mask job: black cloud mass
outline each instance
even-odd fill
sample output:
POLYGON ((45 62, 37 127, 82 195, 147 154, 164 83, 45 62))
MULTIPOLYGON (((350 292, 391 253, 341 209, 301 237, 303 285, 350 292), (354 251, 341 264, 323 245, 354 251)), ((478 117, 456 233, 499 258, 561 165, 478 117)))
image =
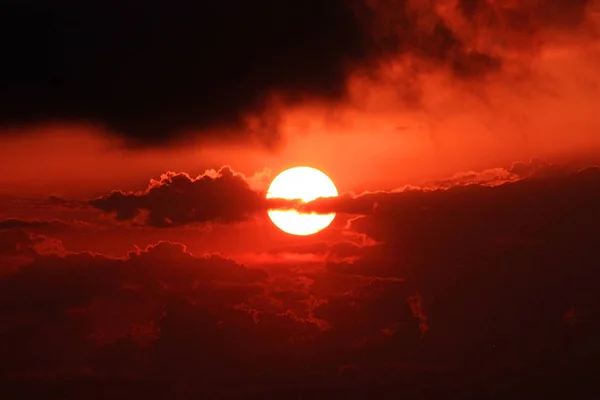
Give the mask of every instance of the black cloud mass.
POLYGON ((244 112, 259 111, 270 89, 280 89, 294 94, 313 93, 334 98, 342 93, 345 63, 362 59, 366 53, 359 23, 341 0, 280 2, 260 0, 251 2, 101 2, 92 6, 86 3, 56 1, 39 3, 3 2, 1 14, 3 59, 0 102, 0 119, 5 126, 34 121, 70 120, 100 123, 121 134, 132 143, 149 145, 171 141, 180 128, 195 127, 208 128, 223 125, 237 125, 244 112))
POLYGON ((18 128, 25 125, 53 122, 89 123, 101 126, 131 146, 151 146, 168 144, 187 138, 190 132, 201 132, 213 138, 228 139, 253 138, 270 145, 279 140, 277 116, 267 111, 274 92, 287 104, 309 98, 330 101, 344 100, 348 74, 359 68, 369 74, 372 66, 391 57, 408 56, 434 67, 445 69, 459 79, 472 79, 503 68, 503 56, 491 46, 477 46, 473 38, 485 37, 511 51, 533 51, 535 34, 544 28, 571 29, 583 21, 588 0, 544 2, 540 1, 494 4, 485 1, 463 0, 456 5, 458 24, 451 24, 447 16, 440 14, 437 2, 334 0, 297 0, 282 2, 272 0, 203 2, 143 2, 139 1, 88 3, 55 0, 46 2, 4 1, 0 6, 0 44, 2 51, 0 82, 0 123, 5 133, 24 132, 18 128), (257 116, 259 123, 248 124, 248 115, 257 116))

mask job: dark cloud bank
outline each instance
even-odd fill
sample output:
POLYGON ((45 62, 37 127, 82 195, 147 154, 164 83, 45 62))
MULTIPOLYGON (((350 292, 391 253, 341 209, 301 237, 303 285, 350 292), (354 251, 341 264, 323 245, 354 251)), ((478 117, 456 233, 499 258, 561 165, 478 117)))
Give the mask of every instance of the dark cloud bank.
MULTIPOLYGON (((368 73, 376 62, 400 55, 414 58, 430 68, 445 68, 458 79, 476 79, 503 68, 504 56, 494 49, 500 42, 508 54, 536 52, 540 32, 546 29, 569 31, 579 26, 584 19, 587 0, 533 1, 498 3, 474 0, 459 0, 455 18, 440 14, 437 2, 398 1, 316 0, 229 2, 112 2, 92 3, 56 0, 43 2, 23 1, 4 1, 0 6, 0 45, 3 49, 0 82, 0 125, 10 128, 41 122, 89 122, 101 125, 116 133, 130 145, 141 146, 163 145, 183 138, 182 132, 201 129, 223 136, 227 131, 272 143, 277 140, 277 117, 262 113, 269 107, 268 96, 274 92, 291 104, 309 98, 336 101, 344 98, 347 74, 358 68, 368 73), (263 115, 259 122, 246 125, 248 113, 263 115), (490 37, 490 47, 475 41, 483 37, 490 37)), ((2 129, 11 134, 19 131, 2 129)))
POLYGON ((197 177, 192 177, 185 173, 167 172, 158 180, 152 180, 145 192, 128 192, 116 191, 92 201, 93 206, 103 211, 115 214, 117 220, 125 221, 130 220, 146 225, 157 227, 164 227, 215 222, 227 223, 240 222, 248 219, 259 211, 267 210, 265 194, 251 189, 244 176, 226 166, 213 173, 207 172, 197 177))
POLYGON ((349 228, 383 243, 372 247, 327 243, 277 249, 273 252, 326 253, 334 251, 341 256, 328 259, 321 270, 249 268, 219 255, 192 255, 178 243, 162 242, 117 259, 90 253, 70 253, 57 241, 16 228, 0 231, 0 259, 5 271, 0 279, 1 391, 18 397, 43 396, 47 398, 108 398, 116 395, 151 398, 180 397, 236 398, 243 397, 328 398, 343 395, 364 398, 403 396, 407 398, 540 398, 554 395, 576 399, 593 398, 598 392, 596 377, 600 370, 600 273, 598 269, 600 169, 595 167, 573 172, 526 162, 503 172, 506 183, 460 185, 438 190, 372 194, 340 200, 369 202, 368 211, 354 219, 349 228), (521 175, 507 180, 507 173, 521 175), (345 261, 343 255, 360 259, 345 261))

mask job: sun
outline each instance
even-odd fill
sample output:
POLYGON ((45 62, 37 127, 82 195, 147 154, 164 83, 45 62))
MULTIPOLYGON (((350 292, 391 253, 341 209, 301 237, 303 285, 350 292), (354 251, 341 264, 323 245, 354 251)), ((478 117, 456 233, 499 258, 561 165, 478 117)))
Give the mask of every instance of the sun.
MULTIPOLYGON (((267 192, 266 198, 298 199, 307 202, 323 197, 337 197, 338 192, 332 180, 324 173, 314 168, 302 166, 288 169, 280 173, 272 182, 267 192)), ((300 213, 294 210, 268 210, 268 214, 271 220, 278 228, 287 233, 302 236, 314 234, 328 227, 335 218, 335 213, 326 214, 306 213, 300 213)))

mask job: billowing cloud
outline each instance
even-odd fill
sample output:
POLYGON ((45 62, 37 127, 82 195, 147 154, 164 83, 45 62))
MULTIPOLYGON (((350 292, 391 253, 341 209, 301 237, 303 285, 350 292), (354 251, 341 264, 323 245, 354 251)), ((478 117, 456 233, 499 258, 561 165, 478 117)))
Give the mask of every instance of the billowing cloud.
POLYGON ((537 367, 542 373, 561 368, 561 361, 575 356, 577 365, 586 365, 591 354, 600 355, 600 349, 585 332, 573 333, 578 337, 577 351, 563 335, 565 315, 571 316, 574 308, 587 317, 579 319, 580 329, 598 332, 599 304, 594 293, 599 290, 597 277, 598 239, 596 221, 600 213, 600 205, 596 200, 600 194, 600 168, 593 167, 572 173, 548 173, 498 185, 467 185, 449 189, 380 195, 375 211, 353 221, 351 228, 384 243, 380 252, 353 262, 329 264, 328 268, 333 272, 384 277, 402 276, 419 297, 414 312, 427 326, 424 338, 428 353, 438 357, 443 351, 452 360, 478 365, 513 366, 515 362, 524 363, 519 373, 525 374, 537 367))
POLYGON ((129 193, 116 191, 92 201, 93 206, 103 211, 115 213, 118 220, 128 220, 156 227, 180 226, 195 223, 199 224, 212 222, 229 223, 245 221, 259 211, 266 211, 268 204, 265 198, 265 194, 252 189, 244 176, 226 166, 216 171, 209 171, 195 178, 185 173, 168 172, 162 175, 160 180, 152 180, 146 191, 129 193))
MULTIPOLYGON (((568 176, 570 169, 552 165, 538 159, 533 159, 528 162, 515 162, 510 167, 458 173, 447 179, 426 183, 421 186, 407 186, 391 191, 377 191, 358 194, 348 192, 334 198, 321 198, 305 204, 295 200, 275 199, 266 199, 264 193, 251 188, 246 177, 226 166, 217 171, 210 170, 196 177, 183 173, 168 172, 162 175, 160 180, 152 179, 146 190, 137 192, 116 191, 95 199, 91 203, 93 207, 115 215, 117 220, 156 227, 174 227, 194 224, 221 223, 232 223, 246 221, 267 210, 275 208, 286 209, 290 208, 305 212, 327 213, 332 212, 354 215, 364 215, 379 212, 389 206, 396 207, 398 202, 417 203, 422 200, 426 203, 437 196, 444 196, 447 190, 468 191, 470 187, 493 187, 520 181, 527 178, 536 179, 548 178, 562 179, 568 176)), ((312 244, 316 253, 323 253, 329 244, 312 244)), ((297 248, 300 253, 307 253, 306 249, 297 248)), ((281 253, 287 249, 277 249, 281 253)))
MULTIPOLYGON (((299 374, 325 373, 334 377, 345 355, 363 351, 361 341, 384 341, 389 329, 415 332, 414 339, 418 340, 416 321, 403 298, 409 293, 400 281, 355 280, 353 292, 340 293, 333 287, 321 286, 316 295, 311 288, 317 279, 327 283, 334 275, 308 277, 300 272, 278 273, 274 276, 261 269, 248 268, 218 255, 191 255, 183 244, 160 242, 144 249, 136 249, 123 257, 115 258, 87 252, 58 254, 31 252, 31 259, 10 274, 0 277, 0 315, 4 361, 0 374, 15 384, 33 378, 43 386, 44 377, 57 376, 59 380, 86 374, 99 383, 107 373, 117 379, 154 379, 157 375, 170 382, 197 380, 199 376, 210 377, 201 390, 224 393, 223 374, 227 371, 237 376, 236 383, 230 386, 237 394, 257 385, 253 370, 262 375, 260 389, 269 392, 275 379, 283 372, 290 377, 299 374), (383 309, 390 299, 399 302, 400 310, 395 305, 371 318, 372 310, 383 309), (357 318, 353 317, 355 302, 364 303, 365 308, 357 318), (313 369, 299 360, 312 358, 313 369)), ((32 238, 22 234, 20 247, 28 246, 32 238)))
MULTIPOLYGON (((177 138, 184 128, 211 128, 245 126, 247 114, 261 110, 267 105, 269 90, 280 90, 291 97, 314 94, 328 98, 337 98, 342 94, 346 67, 367 57, 370 52, 359 22, 344 1, 321 2, 315 1, 280 4, 262 0, 232 6, 224 3, 144 7, 144 14, 123 8, 118 14, 108 5, 66 5, 59 2, 37 7, 14 4, 4 8, 2 23, 4 31, 21 37, 19 45, 2 42, 7 53, 2 76, 12 76, 3 82, 1 122, 5 125, 43 121, 70 120, 102 124, 123 136, 130 144, 141 145, 163 144, 177 138), (54 85, 46 85, 45 76, 52 76, 54 85), (50 48, 53 55, 50 59, 43 56, 50 48)), ((267 116, 254 124, 259 131, 249 135, 270 142, 277 139, 267 116)))
POLYGON ((45 253, 52 249, 56 252, 60 252, 64 251, 61 242, 43 235, 33 234, 21 229, 12 229, 14 230, 0 231, 0 255, 16 256, 17 255, 31 255, 45 253))
POLYGON ((438 189, 368 194, 378 198, 375 210, 353 219, 347 229, 372 238, 373 245, 363 247, 351 242, 298 242, 272 249, 272 253, 320 254, 337 253, 340 259, 325 259, 306 268, 295 262, 275 267, 250 268, 224 256, 192 254, 183 244, 165 241, 115 257, 89 252, 70 252, 56 241, 18 229, 0 231, 2 259, 20 260, 0 276, 0 327, 3 362, 0 374, 13 387, 26 394, 29 387, 43 387, 51 392, 74 393, 73 381, 110 392, 131 384, 134 393, 152 398, 179 394, 239 396, 250 393, 271 396, 277 387, 280 393, 325 393, 379 386, 393 393, 420 393, 424 384, 435 399, 445 394, 479 397, 497 390, 516 396, 522 389, 503 384, 529 377, 532 370, 544 378, 563 376, 567 382, 543 379, 532 387, 582 393, 596 377, 573 370, 573 365, 593 371, 600 349, 597 342, 599 317, 596 220, 600 212, 598 201, 600 177, 598 167, 570 172, 534 162, 502 170, 520 176, 502 183, 486 174, 461 174, 456 186, 444 181, 438 189), (466 185, 466 175, 478 178, 466 185), (159 376, 163 386, 154 386, 159 376))
MULTIPOLYGON (((2 16, 3 38, 20 37, 19 43, 3 42, 6 61, 3 65, 0 121, 2 125, 12 127, 39 122, 78 122, 100 125, 117 134, 130 145, 149 146, 179 141, 191 131, 202 132, 212 138, 252 138, 272 145, 279 139, 278 107, 307 100, 343 101, 347 94, 347 79, 353 73, 375 76, 377 67, 391 59, 400 60, 404 72, 394 85, 408 103, 418 103, 423 88, 416 76, 423 70, 443 70, 460 80, 479 78, 491 73, 515 70, 515 59, 523 55, 529 60, 543 44, 557 42, 556 35, 572 32, 580 33, 586 22, 588 0, 560 1, 489 2, 481 0, 439 1, 299 1, 283 4, 259 0, 248 4, 217 3, 209 5, 146 6, 143 13, 125 9, 116 14, 110 6, 68 5, 57 2, 42 6, 24 6, 16 2, 3 8, 2 16)), ((522 76, 526 63, 520 57, 517 68, 522 76)))

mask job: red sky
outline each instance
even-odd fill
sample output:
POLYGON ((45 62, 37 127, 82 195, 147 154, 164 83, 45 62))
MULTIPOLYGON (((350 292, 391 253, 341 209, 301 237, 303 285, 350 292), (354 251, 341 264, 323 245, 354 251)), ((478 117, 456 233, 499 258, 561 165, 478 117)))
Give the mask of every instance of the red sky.
POLYGON ((599 4, 595 1, 374 0, 348 9, 347 2, 309 2, 294 9, 256 0, 254 9, 214 6, 149 8, 147 14, 114 8, 8 6, 7 11, 29 16, 31 36, 23 36, 10 49, 0 102, 0 292, 0 392, 23 398, 39 389, 70 398, 104 398, 119 393, 148 398, 239 398, 252 395, 320 398, 340 394, 438 398, 447 394, 492 398, 531 398, 544 391, 584 396, 597 388, 592 378, 600 370, 598 277, 600 158, 599 4), (269 221, 264 194, 271 180, 281 171, 300 164, 320 169, 333 179, 341 196, 307 205, 312 210, 338 213, 332 225, 316 235, 301 237, 284 234, 269 221), (109 30, 92 14, 107 17, 116 28, 109 30), (77 35, 69 33, 67 21, 78 21, 77 35), (250 13, 261 23, 259 29, 244 17, 250 13), (200 28, 187 13, 208 25, 200 28), (227 30, 202 15, 222 21, 227 30))

